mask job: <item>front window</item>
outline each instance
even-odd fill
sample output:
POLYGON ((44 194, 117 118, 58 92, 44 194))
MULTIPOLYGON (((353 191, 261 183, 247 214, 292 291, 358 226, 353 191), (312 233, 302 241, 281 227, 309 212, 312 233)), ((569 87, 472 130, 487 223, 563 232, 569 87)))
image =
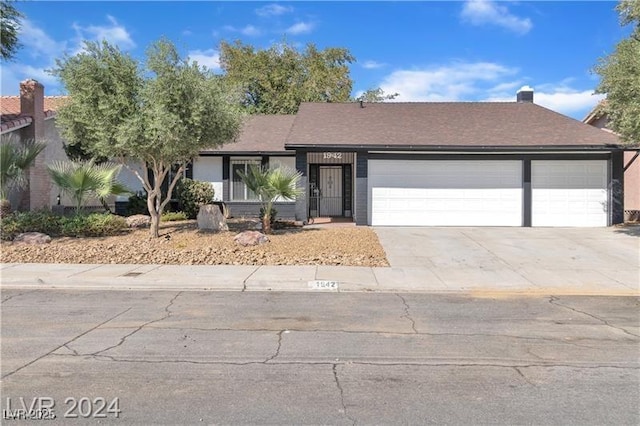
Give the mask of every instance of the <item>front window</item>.
POLYGON ((246 174, 249 172, 251 165, 260 166, 262 162, 259 160, 231 160, 230 164, 231 168, 232 181, 231 188, 231 200, 238 201, 256 201, 258 198, 254 192, 248 189, 240 177, 239 172, 246 174))

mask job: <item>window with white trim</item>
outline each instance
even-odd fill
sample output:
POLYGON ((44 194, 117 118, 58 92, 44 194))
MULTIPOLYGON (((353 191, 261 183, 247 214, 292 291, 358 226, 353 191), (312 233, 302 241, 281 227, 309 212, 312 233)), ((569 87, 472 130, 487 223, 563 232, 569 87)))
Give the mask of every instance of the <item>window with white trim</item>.
POLYGON ((257 201, 258 198, 254 192, 248 189, 240 177, 239 172, 245 174, 249 172, 251 165, 254 165, 260 167, 261 163, 261 159, 232 159, 230 162, 231 182, 230 189, 230 197, 232 201, 257 201))

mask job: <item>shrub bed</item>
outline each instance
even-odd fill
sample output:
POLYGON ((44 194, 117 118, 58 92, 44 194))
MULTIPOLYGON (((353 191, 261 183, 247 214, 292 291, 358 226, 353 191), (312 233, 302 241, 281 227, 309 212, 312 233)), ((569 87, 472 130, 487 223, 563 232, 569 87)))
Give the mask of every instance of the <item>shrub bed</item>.
POLYGON ((26 232, 40 232, 55 237, 98 237, 116 235, 128 229, 124 218, 119 216, 106 213, 100 213, 82 214, 68 217, 59 215, 49 211, 37 211, 33 212, 16 212, 0 219, 0 239, 5 240, 13 240, 18 234, 26 232))

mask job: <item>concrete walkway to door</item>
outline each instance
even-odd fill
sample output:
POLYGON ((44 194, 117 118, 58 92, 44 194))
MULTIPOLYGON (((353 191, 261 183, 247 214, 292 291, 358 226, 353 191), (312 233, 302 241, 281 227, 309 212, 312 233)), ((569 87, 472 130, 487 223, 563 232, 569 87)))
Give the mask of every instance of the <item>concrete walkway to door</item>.
POLYGON ((390 279, 411 280, 419 276, 432 282, 441 282, 446 286, 462 286, 469 290, 491 288, 573 288, 578 291, 627 289, 640 290, 640 227, 578 228, 432 228, 376 227, 376 231, 390 263, 392 273, 390 279))

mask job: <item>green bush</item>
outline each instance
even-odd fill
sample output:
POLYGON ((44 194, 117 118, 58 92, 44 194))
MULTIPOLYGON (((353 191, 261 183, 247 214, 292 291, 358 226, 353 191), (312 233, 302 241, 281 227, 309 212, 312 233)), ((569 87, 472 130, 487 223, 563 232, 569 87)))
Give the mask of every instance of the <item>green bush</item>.
POLYGON ((212 203, 214 195, 214 190, 211 183, 198 181, 186 178, 181 179, 176 188, 176 197, 178 200, 180 210, 185 213, 188 219, 196 219, 200 206, 212 203))
POLYGON ((147 193, 144 191, 139 191, 129 197, 128 202, 126 208, 126 212, 127 216, 136 215, 138 214, 149 215, 149 212, 147 204, 147 193))
MULTIPOLYGON (((271 213, 270 220, 271 225, 273 226, 276 220, 277 213, 278 213, 276 209, 272 206, 270 212, 271 213)), ((260 208, 259 217, 261 224, 264 216, 265 210, 264 206, 260 208)))
POLYGON ((161 221, 164 222, 178 221, 187 220, 187 215, 183 212, 179 211, 177 212, 164 212, 161 217, 161 221))
POLYGON ((48 211, 37 211, 33 212, 17 212, 0 219, 0 237, 4 240, 11 240, 20 233, 29 232, 40 232, 55 237, 95 237, 115 235, 128 229, 124 218, 119 216, 106 213, 81 214, 67 217, 58 215, 48 211))

